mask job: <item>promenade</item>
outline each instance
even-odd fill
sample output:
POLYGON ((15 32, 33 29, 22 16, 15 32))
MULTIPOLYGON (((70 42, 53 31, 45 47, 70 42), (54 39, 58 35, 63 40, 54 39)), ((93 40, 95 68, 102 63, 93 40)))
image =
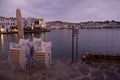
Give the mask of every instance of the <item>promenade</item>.
POLYGON ((44 67, 46 66, 42 65, 42 64, 36 67, 31 68, 30 73, 26 72, 22 72, 24 71, 17 69, 19 70, 13 70, 9 65, 7 60, 4 60, 0 61, 0 80, 120 80, 120 64, 110 63, 106 63, 90 62, 85 62, 87 63, 79 61, 76 63, 71 64, 69 60, 65 61, 59 60, 54 60, 54 61, 50 68, 48 69, 44 67))

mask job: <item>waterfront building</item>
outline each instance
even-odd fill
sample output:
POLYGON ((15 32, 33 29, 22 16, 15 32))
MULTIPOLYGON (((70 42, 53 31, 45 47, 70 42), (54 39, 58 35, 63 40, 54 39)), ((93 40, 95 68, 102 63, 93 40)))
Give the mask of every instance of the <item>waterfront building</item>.
POLYGON ((0 32, 5 32, 6 31, 5 28, 6 28, 5 25, 5 17, 1 17, 0 15, 0 32))
POLYGON ((5 30, 6 32, 17 31, 17 26, 16 25, 17 23, 16 18, 11 17, 9 18, 5 18, 5 30))
MULTIPOLYGON (((0 32, 17 32, 17 22, 16 18, 12 17, 7 18, 3 17, 0 16, 0 32)), ((36 28, 37 27, 42 28, 40 27, 45 28, 46 28, 45 21, 43 19, 33 18, 29 17, 27 18, 22 18, 23 22, 24 29, 28 29, 32 30, 36 28)))
POLYGON ((46 28, 53 29, 64 29, 69 28, 70 23, 58 21, 54 21, 50 22, 47 22, 46 26, 48 27, 46 28))

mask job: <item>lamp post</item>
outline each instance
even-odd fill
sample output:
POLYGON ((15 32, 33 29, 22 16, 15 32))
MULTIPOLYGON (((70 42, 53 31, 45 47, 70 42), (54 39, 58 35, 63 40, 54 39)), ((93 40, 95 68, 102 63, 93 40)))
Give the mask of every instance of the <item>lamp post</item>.
POLYGON ((75 28, 75 26, 72 26, 72 62, 79 60, 78 59, 78 39, 79 29, 78 24, 75 28), (75 43, 76 43, 76 44, 75 45, 75 43))

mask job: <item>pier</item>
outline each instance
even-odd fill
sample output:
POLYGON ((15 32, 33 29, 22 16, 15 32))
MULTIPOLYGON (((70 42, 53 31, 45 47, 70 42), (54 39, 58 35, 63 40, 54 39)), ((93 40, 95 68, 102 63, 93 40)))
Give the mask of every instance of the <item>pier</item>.
POLYGON ((87 61, 100 62, 109 62, 120 63, 120 54, 116 53, 111 54, 99 53, 84 53, 80 56, 82 57, 82 61, 87 61))
MULTIPOLYGON (((44 30, 32 31, 25 30, 24 33, 39 33, 46 32, 50 32, 50 30, 48 29, 42 29, 44 30)), ((19 32, 0 32, 0 34, 14 34, 19 32)))

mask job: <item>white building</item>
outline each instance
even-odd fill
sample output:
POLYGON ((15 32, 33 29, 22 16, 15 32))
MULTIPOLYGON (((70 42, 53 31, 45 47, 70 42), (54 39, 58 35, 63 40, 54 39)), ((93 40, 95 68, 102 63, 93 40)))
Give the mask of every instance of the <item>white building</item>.
POLYGON ((17 22, 16 18, 10 17, 11 18, 6 18, 5 21, 5 30, 8 32, 13 31, 11 30, 17 31, 17 28, 16 24, 17 26, 17 22))
MULTIPOLYGON (((17 31, 17 22, 16 18, 11 17, 7 18, 3 17, 0 17, 0 32, 12 32, 10 31, 14 32, 17 31)), ((33 27, 45 27, 45 23, 44 23, 43 19, 40 19, 28 17, 29 18, 23 18, 24 28, 29 28, 33 29, 33 27), (38 21, 38 23, 34 22, 37 21, 38 21)))
POLYGON ((5 17, 1 17, 0 15, 0 33, 1 31, 4 32, 5 30, 4 31, 5 26, 5 17))
POLYGON ((34 26, 35 24, 35 18, 27 17, 29 18, 25 18, 24 25, 25 28, 34 26))

